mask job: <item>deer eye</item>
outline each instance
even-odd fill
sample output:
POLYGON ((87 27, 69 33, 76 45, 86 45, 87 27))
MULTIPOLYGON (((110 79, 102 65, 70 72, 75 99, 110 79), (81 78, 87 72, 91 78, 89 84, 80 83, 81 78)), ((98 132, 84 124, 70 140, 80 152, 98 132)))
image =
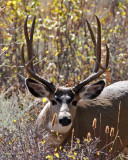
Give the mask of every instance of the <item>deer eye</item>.
POLYGON ((75 106, 77 105, 77 101, 76 100, 72 102, 72 105, 75 106))
POLYGON ((57 103, 55 100, 51 100, 52 105, 56 105, 57 103))

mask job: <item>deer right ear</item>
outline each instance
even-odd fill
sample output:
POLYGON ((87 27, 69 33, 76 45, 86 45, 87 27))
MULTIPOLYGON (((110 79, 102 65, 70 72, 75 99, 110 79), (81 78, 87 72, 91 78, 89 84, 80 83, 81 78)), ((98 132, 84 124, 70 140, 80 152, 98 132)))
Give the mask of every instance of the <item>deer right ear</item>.
POLYGON ((97 82, 90 85, 84 87, 80 90, 79 95, 80 99, 93 99, 97 97, 99 94, 100 96, 100 94, 104 88, 105 84, 105 81, 103 80, 101 80, 97 82))
POLYGON ((50 90, 48 89, 49 88, 44 85, 38 82, 37 81, 30 78, 27 78, 26 80, 26 84, 30 93, 34 96, 37 97, 45 97, 49 98, 50 94, 50 90))

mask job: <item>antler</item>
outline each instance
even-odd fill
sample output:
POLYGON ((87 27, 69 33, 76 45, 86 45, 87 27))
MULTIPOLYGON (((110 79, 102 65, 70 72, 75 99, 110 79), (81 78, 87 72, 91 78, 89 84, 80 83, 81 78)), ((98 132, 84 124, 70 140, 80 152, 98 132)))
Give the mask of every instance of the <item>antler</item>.
POLYGON ((106 43, 106 53, 107 51, 106 59, 106 63, 104 67, 102 67, 100 63, 101 61, 101 25, 98 17, 96 16, 97 23, 98 27, 97 36, 98 34, 97 39, 97 43, 96 40, 90 25, 88 21, 87 20, 87 24, 92 40, 92 41, 94 45, 94 50, 96 57, 96 62, 95 66, 94 71, 90 76, 83 81, 81 82, 77 85, 72 88, 72 90, 76 93, 84 86, 90 82, 101 76, 106 70, 108 68, 109 60, 109 49, 106 43), (100 71, 99 69, 100 67, 100 71))
POLYGON ((27 52, 28 58, 28 62, 29 63, 25 64, 24 53, 24 44, 23 44, 21 52, 21 59, 24 66, 28 74, 33 78, 37 80, 48 87, 52 93, 54 93, 56 89, 52 82, 51 83, 42 78, 33 71, 33 65, 32 61, 34 60, 37 55, 32 58, 33 54, 33 46, 32 48, 33 38, 34 30, 36 17, 34 17, 33 22, 31 27, 30 36, 29 38, 28 34, 27 25, 28 15, 26 19, 25 18, 24 27, 24 32, 27 45, 27 52))

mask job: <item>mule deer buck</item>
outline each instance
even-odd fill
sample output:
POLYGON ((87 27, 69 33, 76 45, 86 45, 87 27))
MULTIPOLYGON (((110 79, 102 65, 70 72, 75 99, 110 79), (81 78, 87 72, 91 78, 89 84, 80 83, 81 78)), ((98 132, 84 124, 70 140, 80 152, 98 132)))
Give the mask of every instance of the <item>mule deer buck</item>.
POLYGON ((74 136, 81 139, 86 136, 89 131, 93 133, 92 124, 93 119, 96 118, 97 120, 97 124, 96 135, 100 137, 101 141, 101 144, 105 145, 105 129, 106 125, 114 127, 115 131, 120 138, 123 144, 123 147, 119 142, 118 145, 119 152, 124 147, 128 145, 128 81, 121 81, 113 84, 109 86, 105 87, 105 80, 99 80, 98 82, 88 85, 87 84, 96 79, 100 77, 106 70, 108 66, 109 62, 109 49, 106 44, 106 62, 105 67, 101 66, 101 25, 97 16, 96 18, 98 27, 97 32, 97 41, 95 38, 94 34, 88 21, 87 20, 87 25, 94 45, 96 58, 96 62, 95 66, 94 71, 90 76, 80 83, 75 86, 71 88, 67 87, 57 87, 53 84, 42 78, 40 76, 33 72, 31 68, 33 59, 32 57, 33 51, 32 47, 33 37, 35 22, 35 17, 31 28, 30 37, 28 35, 27 27, 27 23, 28 17, 27 17, 24 24, 24 30, 27 46, 28 62, 29 63, 25 64, 24 55, 24 44, 22 50, 22 61, 24 66, 26 70, 29 74, 31 78, 26 78, 26 84, 31 94, 36 97, 47 97, 49 101, 44 107, 38 117, 36 124, 40 129, 40 126, 45 127, 46 131, 52 134, 48 137, 48 142, 57 146, 62 145, 71 140, 71 136, 72 128, 74 128, 74 136), (61 134, 60 139, 57 139, 55 133, 51 133, 51 129, 61 134), (52 125, 52 121, 55 114, 56 114, 54 125, 52 125), (119 113, 119 102, 121 108, 119 113))

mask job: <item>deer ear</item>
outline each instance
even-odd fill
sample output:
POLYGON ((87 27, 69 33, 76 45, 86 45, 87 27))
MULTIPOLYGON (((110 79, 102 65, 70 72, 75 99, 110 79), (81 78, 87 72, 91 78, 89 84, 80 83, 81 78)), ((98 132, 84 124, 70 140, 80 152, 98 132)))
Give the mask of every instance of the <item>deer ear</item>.
POLYGON ((84 87, 80 90, 79 95, 80 99, 93 99, 97 97, 102 91, 105 85, 105 81, 104 80, 100 80, 99 82, 91 84, 91 85, 84 87))
POLYGON ((50 94, 50 92, 48 88, 49 87, 47 87, 44 85, 38 82, 37 81, 30 78, 27 78, 26 80, 26 84, 30 93, 34 96, 37 97, 45 97, 49 98, 50 94))

